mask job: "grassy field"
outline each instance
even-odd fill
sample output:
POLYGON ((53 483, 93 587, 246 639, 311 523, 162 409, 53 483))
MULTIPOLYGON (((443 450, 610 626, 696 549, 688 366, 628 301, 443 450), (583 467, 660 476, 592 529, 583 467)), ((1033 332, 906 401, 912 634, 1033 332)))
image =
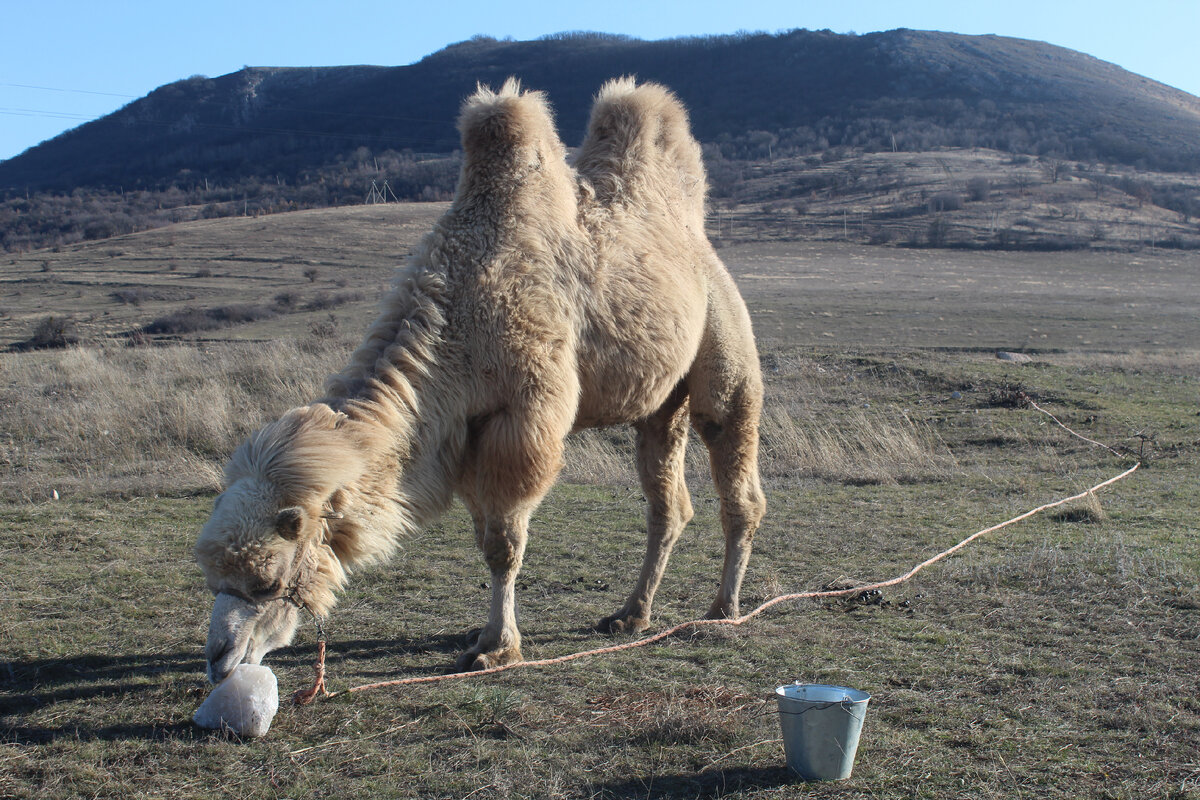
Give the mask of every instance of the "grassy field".
MULTIPOLYGON (((0 797, 485 797, 1200 798, 1200 487, 1200 369, 1197 256, 1175 252, 999 254, 753 242, 722 248, 753 311, 768 391, 762 464, 769 505, 743 592, 743 609, 781 593, 892 577, 976 530, 1119 473, 1139 456, 1143 469, 1099 495, 1099 507, 1084 502, 1007 529, 869 602, 794 602, 737 629, 711 632, 550 669, 352 695, 280 711, 268 736, 251 742, 194 728, 189 718, 207 693, 201 652, 211 604, 190 553, 225 455, 253 426, 310 396, 366 323, 374 294, 436 209, 389 207, 192 224, 21 258, 0 269, 3 341, 21 341, 41 314, 70 313, 78 320, 84 348, 0 354, 0 559, 0 797), (797 784, 785 772, 772 689, 794 680, 852 685, 873 694, 853 779, 839 784, 797 784), (299 309, 158 348, 111 340, 184 304, 266 303, 283 291, 300 292, 299 309), (1072 437, 1041 415, 1011 401, 1022 390, 1080 432, 1129 454, 1120 458, 1072 437), (302 308, 320 290, 365 293, 337 308, 333 332, 313 326, 330 312, 302 308), (115 283, 197 295, 132 304, 110 299, 115 283), (1025 350, 1027 363, 997 360, 995 350, 1025 350)), ((643 506, 622 430, 576 437, 563 480, 536 515, 518 596, 527 658, 560 655, 609 643, 590 626, 620 605, 642 557, 643 506)), ((487 610, 487 574, 460 506, 408 543, 391 564, 357 574, 329 623, 331 688, 445 671, 487 610)), ((696 516, 678 546, 657 601, 658 626, 689 620, 708 607, 720 560, 719 517, 699 446, 688 453, 696 516)), ((315 640, 311 627, 268 660, 286 693, 308 681, 315 640)))

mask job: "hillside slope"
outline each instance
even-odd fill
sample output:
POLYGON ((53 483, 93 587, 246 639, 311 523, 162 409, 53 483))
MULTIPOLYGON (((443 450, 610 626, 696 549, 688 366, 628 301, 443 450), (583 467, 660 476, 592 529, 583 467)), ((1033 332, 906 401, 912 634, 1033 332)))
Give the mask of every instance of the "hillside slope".
POLYGON ((181 187, 248 177, 297 182, 328 166, 387 152, 449 153, 459 145, 453 122, 459 101, 479 82, 496 84, 512 74, 551 95, 566 143, 579 143, 592 94, 604 80, 623 73, 664 82, 689 105, 697 137, 740 157, 808 154, 839 146, 914 152, 940 146, 977 146, 1012 152, 1111 162, 1182 171, 1200 170, 1200 99, 1077 52, 1043 43, 995 36, 900 30, 858 36, 808 31, 649 41, 597 34, 566 34, 524 43, 478 38, 445 48, 412 65, 398 67, 250 68, 213 79, 194 77, 165 86, 106 117, 87 124, 0 163, 0 191, 181 187))

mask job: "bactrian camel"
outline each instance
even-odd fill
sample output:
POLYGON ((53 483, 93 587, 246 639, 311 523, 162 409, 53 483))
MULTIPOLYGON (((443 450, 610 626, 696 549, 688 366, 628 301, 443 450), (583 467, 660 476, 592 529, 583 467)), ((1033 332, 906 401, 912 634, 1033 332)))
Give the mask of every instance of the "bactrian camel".
POLYGON ((328 379, 323 399, 288 412, 249 437, 232 455, 210 518, 200 533, 196 554, 216 600, 206 650, 210 680, 219 681, 241 662, 258 663, 267 652, 292 641, 301 607, 324 617, 352 568, 392 556, 398 544, 460 497, 473 518, 475 537, 492 575, 489 618, 456 663, 459 670, 477 670, 522 659, 513 588, 526 546, 528 521, 561 470, 565 438, 574 430, 625 423, 635 427, 637 467, 647 503, 648 545, 640 575, 623 606, 598 624, 603 631, 625 633, 644 630, 673 545, 693 513, 683 474, 689 422, 708 449, 725 538, 724 563, 708 617, 734 617, 752 540, 765 510, 757 463, 761 376, 747 309, 704 232, 705 172, 684 108, 668 89, 623 78, 607 83, 596 96, 587 134, 571 167, 543 93, 524 91, 512 79, 498 92, 481 87, 463 103, 459 120, 464 163, 454 202, 397 275, 378 316, 344 370, 328 379))

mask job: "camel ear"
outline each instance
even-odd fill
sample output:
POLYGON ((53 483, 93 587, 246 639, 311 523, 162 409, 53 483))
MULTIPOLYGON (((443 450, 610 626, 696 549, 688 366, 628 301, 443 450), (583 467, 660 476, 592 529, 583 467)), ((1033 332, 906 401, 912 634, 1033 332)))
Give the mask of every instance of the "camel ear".
POLYGON ((279 511, 275 519, 275 531, 282 538, 293 541, 299 538, 303 525, 305 515, 301 507, 288 507, 279 511))

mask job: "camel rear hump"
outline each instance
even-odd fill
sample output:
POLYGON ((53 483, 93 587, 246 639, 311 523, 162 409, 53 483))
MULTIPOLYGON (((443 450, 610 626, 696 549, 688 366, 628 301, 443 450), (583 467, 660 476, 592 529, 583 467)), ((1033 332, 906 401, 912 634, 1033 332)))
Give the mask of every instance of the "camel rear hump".
POLYGON ((655 83, 638 84, 629 76, 608 81, 598 92, 593 105, 587 133, 575 165, 580 174, 592 183, 599 201, 607 204, 622 203, 639 204, 664 202, 680 209, 687 220, 702 231, 707 183, 699 145, 691 133, 688 115, 681 101, 667 88, 655 83))

